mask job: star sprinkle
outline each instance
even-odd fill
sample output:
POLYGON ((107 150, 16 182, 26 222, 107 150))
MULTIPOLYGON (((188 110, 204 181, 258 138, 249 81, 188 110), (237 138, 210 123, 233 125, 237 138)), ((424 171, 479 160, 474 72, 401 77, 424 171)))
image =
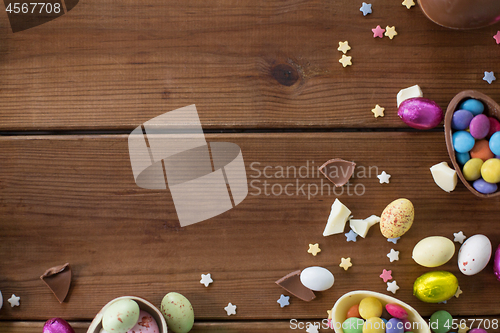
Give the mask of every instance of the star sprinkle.
POLYGON ((352 65, 351 59, 353 58, 350 56, 342 55, 342 57, 339 61, 343 66, 344 67, 352 65))
POLYGON ((387 291, 389 291, 393 293, 394 295, 396 292, 399 288, 399 287, 396 282, 396 280, 395 280, 391 282, 387 282, 387 291))
POLYGON ((344 41, 346 42, 339 42, 339 46, 337 50, 343 52, 345 55, 347 51, 351 50, 351 48, 348 43, 348 41, 344 41))
POLYGON ((394 251, 396 250, 392 249, 391 248, 390 253, 387 254, 387 256, 390 260, 390 262, 396 261, 399 260, 399 251, 394 251))
POLYGON ((458 325, 460 325, 458 329, 458 333, 466 333, 471 329, 465 325, 467 324, 463 322, 458 325))
POLYGON ((228 304, 224 309, 227 313, 228 316, 232 315, 236 315, 236 310, 237 306, 232 304, 233 303, 228 303, 228 304))
POLYGON ((386 36, 390 38, 391 40, 398 34, 395 29, 395 26, 389 27, 390 26, 386 26, 386 30, 384 34, 386 36))
POLYGON ((356 238, 358 235, 352 230, 349 231, 349 232, 345 234, 346 238, 347 238, 347 242, 353 241, 351 242, 356 242, 356 238))
POLYGON ((309 244, 309 248, 307 252, 313 255, 314 256, 318 255, 316 254, 322 251, 321 250, 319 247, 319 245, 317 242, 316 244, 312 245, 314 244, 309 244))
POLYGON ((386 271, 388 270, 383 269, 383 271, 381 275, 380 274, 380 278, 382 278, 384 282, 386 282, 392 279, 392 270, 386 271))
POLYGON ((9 304, 10 302, 11 307, 18 306, 20 305, 19 300, 20 302, 20 297, 15 296, 15 294, 12 294, 11 298, 8 299, 9 304))
POLYGON ((388 242, 392 242, 393 244, 397 244, 397 242, 400 238, 401 237, 398 237, 394 238, 388 238, 387 240, 388 242))
POLYGON ((392 175, 388 174, 384 171, 379 175, 377 175, 378 180, 379 178, 379 183, 381 184, 385 183, 389 184, 389 180, 391 176, 392 175))
POLYGON ((500 44, 500 31, 498 31, 496 35, 493 36, 494 40, 495 38, 496 44, 500 44))
POLYGON ((363 2, 361 7, 360 10, 363 14, 365 16, 372 13, 372 5, 367 3, 363 2))
POLYGON ((289 301, 290 297, 288 296, 284 296, 282 293, 280 297, 277 301, 277 303, 279 303, 281 308, 282 308, 289 305, 289 301))
POLYGON ((447 304, 447 300, 444 301, 440 302, 436 303, 438 304, 447 304))
POLYGON ((413 0, 404 0, 402 3, 402 5, 407 7, 407 9, 409 9, 413 6, 415 6, 415 4, 413 0))
POLYGON ((346 258, 341 258, 341 262, 339 266, 340 267, 344 268, 344 270, 348 271, 348 268, 352 266, 351 259, 350 257, 346 258))
POLYGON ((494 73, 493 71, 489 72, 485 71, 484 74, 483 80, 488 82, 490 84, 494 81, 496 80, 496 76, 495 78, 494 73))
POLYGON ((200 283, 205 285, 205 287, 208 287, 210 283, 214 282, 213 281, 210 273, 206 274, 201 274, 201 278, 200 283))
POLYGON ((457 290, 454 296, 457 298, 459 298, 459 297, 463 292, 460 288, 460 286, 458 286, 457 290))
POLYGON ((377 25, 377 27, 373 29, 371 29, 373 33, 373 37, 376 38, 376 37, 383 38, 383 34, 385 31, 385 29, 381 28, 380 25, 377 25))
POLYGON ((306 331, 308 333, 319 333, 318 328, 318 326, 314 325, 309 325, 309 326, 306 331))
POLYGON ((371 110, 372 114, 373 113, 375 118, 380 117, 384 117, 384 112, 385 108, 381 107, 377 104, 374 109, 371 110))
POLYGON ((468 238, 462 233, 464 232, 460 231, 457 233, 453 233, 454 238, 454 242, 458 242, 458 243, 462 244, 465 239, 468 238))

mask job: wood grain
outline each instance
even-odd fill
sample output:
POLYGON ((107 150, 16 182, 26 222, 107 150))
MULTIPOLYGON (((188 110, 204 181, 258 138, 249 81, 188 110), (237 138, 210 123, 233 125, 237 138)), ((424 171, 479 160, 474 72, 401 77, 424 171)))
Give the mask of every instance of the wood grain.
POLYGON ((180 229, 169 190, 143 190, 135 185, 128 155, 127 136, 53 136, 1 137, 0 184, 0 248, 3 258, 0 262, 0 289, 4 296, 4 306, 0 314, 2 320, 44 320, 56 316, 71 320, 91 320, 103 305, 115 297, 127 295, 140 296, 159 306, 163 296, 170 291, 180 292, 190 299, 195 309, 196 319, 201 321, 324 318, 339 296, 351 290, 364 289, 386 293, 386 285, 379 277, 383 268, 392 270, 400 289, 395 296, 409 303, 426 316, 439 309, 446 309, 454 315, 498 315, 497 297, 500 287, 493 274, 491 264, 477 276, 467 277, 459 273, 455 257, 441 268, 455 273, 464 292, 459 299, 452 299, 446 305, 422 304, 412 296, 412 283, 420 274, 432 270, 416 265, 411 258, 411 250, 418 241, 426 236, 439 235, 453 238, 453 233, 461 230, 468 236, 479 233, 487 234, 495 248, 500 242, 500 230, 497 226, 500 207, 498 198, 486 200, 475 197, 461 184, 449 195, 434 184, 428 167, 448 159, 442 133, 367 133, 207 134, 207 141, 224 141, 237 143, 242 149, 250 187, 248 197, 234 209, 212 219, 180 229), (359 218, 381 213, 388 202, 404 196, 415 204, 416 216, 413 228, 395 245, 386 241, 375 226, 364 239, 348 243, 342 234, 324 238, 322 234, 333 201, 338 198, 359 218), (336 278, 335 285, 328 291, 317 293, 317 300, 307 303, 292 297, 290 306, 280 309, 276 301, 284 291, 273 282, 291 271, 316 265, 330 269, 336 278), (350 191, 327 193, 327 185, 323 185, 324 193, 313 195, 314 187, 329 183, 315 171, 324 161, 337 157, 357 162, 356 178, 351 180, 350 191), (67 301, 60 305, 39 277, 46 269, 67 262, 72 264, 74 277, 67 301), (390 184, 379 184, 374 167, 392 175, 390 184), (295 168, 298 172, 279 179, 276 174, 279 166, 295 168), (316 258, 307 253, 308 243, 320 243, 322 251, 316 258), (212 273, 214 283, 207 288, 199 283, 201 273, 212 273), (338 266, 341 257, 352 257, 353 266, 346 272, 338 266), (21 297, 21 307, 11 308, 6 301, 12 293, 21 297), (236 317, 228 317, 223 309, 230 302, 238 306, 236 317), (400 251, 400 260, 391 264, 386 256, 391 248, 400 251), (272 195, 289 184, 289 195, 272 195), (361 170, 373 169, 363 177, 361 170), (265 180, 269 194, 265 194, 265 180))
POLYGON ((426 97, 436 100, 444 110, 454 94, 466 89, 480 90, 499 102, 499 90, 482 80, 484 71, 500 71, 497 59, 498 47, 492 37, 499 28, 495 26, 471 31, 456 31, 442 28, 427 20, 417 6, 408 10, 398 2, 380 1, 374 5, 373 13, 364 17, 359 10, 360 3, 351 1, 253 0, 208 2, 199 0, 146 0, 138 3, 133 1, 83 0, 70 12, 52 22, 18 33, 12 33, 6 15, 0 15, 0 130, 130 130, 151 118, 183 106, 197 104, 204 129, 298 128, 407 128, 396 115, 396 94, 401 89, 419 83, 426 97), (352 66, 343 69, 339 62, 338 42, 346 40, 351 44, 352 66), (396 27, 398 34, 393 40, 374 38, 371 31, 376 25, 396 27), (370 111, 377 104, 386 108, 386 117, 375 119, 370 111))

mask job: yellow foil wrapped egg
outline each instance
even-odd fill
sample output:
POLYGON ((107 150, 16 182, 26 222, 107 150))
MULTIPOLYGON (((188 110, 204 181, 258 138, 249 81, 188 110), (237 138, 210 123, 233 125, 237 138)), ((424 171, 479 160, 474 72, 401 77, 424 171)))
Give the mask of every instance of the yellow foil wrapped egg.
POLYGON ((413 205, 410 200, 404 198, 400 198, 390 203, 383 211, 381 216, 380 227, 382 235, 387 238, 396 238, 401 236, 409 230, 413 222, 414 218, 414 209, 413 205))
POLYGON ((458 280, 452 273, 445 271, 432 271, 422 275, 415 280, 413 290, 413 294, 421 301, 429 303, 437 303, 448 300, 455 295, 458 287, 458 280))

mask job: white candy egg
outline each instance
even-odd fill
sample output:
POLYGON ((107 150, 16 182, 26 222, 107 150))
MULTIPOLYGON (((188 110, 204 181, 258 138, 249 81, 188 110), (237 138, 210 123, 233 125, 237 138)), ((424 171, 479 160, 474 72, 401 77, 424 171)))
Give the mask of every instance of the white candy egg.
POLYGON ((468 238, 465 242, 464 242, 459 251, 458 258, 458 265, 461 272, 466 275, 473 275, 478 273, 484 269, 488 263, 490 259, 492 252, 492 246, 490 241, 485 235, 478 234, 468 238))
POLYGON ((317 266, 313 266, 305 269, 301 272, 300 276, 300 280, 303 285, 308 288, 314 291, 323 291, 331 288, 334 283, 334 277, 332 273, 328 270, 322 267, 317 266))
POLYGON ((449 261, 453 257, 455 250, 455 246, 453 242, 449 239, 445 237, 439 236, 431 236, 423 239, 416 244, 413 250, 412 257, 417 263, 425 267, 437 267, 442 265, 449 261))

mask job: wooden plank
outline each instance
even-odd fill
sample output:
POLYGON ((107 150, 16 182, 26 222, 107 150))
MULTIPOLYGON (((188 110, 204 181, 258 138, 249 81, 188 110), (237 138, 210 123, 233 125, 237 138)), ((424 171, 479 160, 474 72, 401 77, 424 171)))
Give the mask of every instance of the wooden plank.
POLYGON ((456 31, 442 28, 427 20, 417 6, 408 10, 399 3, 388 1, 377 3, 374 13, 364 17, 359 10, 360 3, 347 0, 337 1, 301 0, 275 1, 253 0, 208 2, 199 0, 149 0, 136 3, 131 1, 89 0, 78 4, 72 11, 53 21, 22 32, 12 33, 6 15, 0 17, 1 37, 0 130, 19 130, 132 129, 149 119, 171 110, 196 103, 204 128, 343 128, 406 127, 396 115, 396 95, 399 90, 415 84, 421 85, 426 97, 436 100, 443 109, 457 92, 467 89, 478 89, 500 101, 500 91, 482 80, 484 71, 498 71, 498 65, 491 59, 496 59, 498 47, 492 38, 498 28, 492 27, 470 31, 456 31), (338 41, 350 41, 353 65, 344 69, 339 63, 338 41), (377 24, 395 26, 399 34, 393 40, 374 38, 371 31, 377 24), (386 108, 386 117, 375 119, 370 111, 377 103, 386 108))
POLYGON ((71 320, 91 320, 105 303, 118 296, 134 295, 146 298, 158 306, 166 292, 179 291, 191 300, 198 320, 242 320, 324 318, 339 296, 351 290, 364 289, 386 293, 386 285, 379 277, 383 269, 391 269, 400 289, 396 295, 427 316, 439 309, 446 309, 454 315, 498 315, 500 310, 495 305, 500 286, 493 275, 491 264, 477 276, 467 277, 458 272, 456 256, 441 268, 456 273, 463 293, 459 299, 452 299, 446 305, 421 303, 412 296, 413 280, 430 269, 416 265, 411 258, 411 250, 418 241, 426 236, 441 235, 452 238, 454 233, 461 230, 468 236, 479 233, 487 234, 495 248, 500 242, 500 229, 496 227, 500 211, 499 198, 487 200, 476 198, 461 185, 449 195, 435 185, 429 171, 430 165, 448 160, 442 133, 366 133, 211 134, 206 141, 225 141, 237 143, 243 152, 250 188, 248 197, 234 209, 212 219, 180 229, 169 190, 143 190, 135 185, 130 166, 126 136, 45 136, 1 138, 0 183, 0 250, 2 254, 0 286, 5 304, 0 314, 2 320, 43 320, 56 316, 71 320), (413 228, 395 245, 386 241, 375 226, 364 239, 347 243, 344 235, 321 236, 333 201, 338 197, 358 219, 380 213, 388 203, 399 197, 409 198, 415 204, 416 216, 413 228), (290 306, 281 309, 276 301, 284 291, 273 282, 291 271, 317 265, 330 269, 336 278, 335 285, 328 291, 317 293, 317 300, 307 303, 292 297, 290 306), (328 159, 337 157, 355 161, 358 167, 349 192, 328 194, 325 182, 323 195, 313 195, 315 185, 321 186, 322 177, 311 172, 328 159), (38 278, 46 269, 70 261, 75 277, 66 303, 60 304, 38 278), (379 184, 373 166, 392 175, 390 184, 379 184), (277 190, 290 184, 288 195, 265 195, 264 181, 268 181, 268 190, 277 190), (279 166, 295 168, 299 173, 281 178, 276 173, 279 166), (210 273, 215 281, 207 289, 199 283, 201 273, 210 273), (307 253, 308 243, 320 243, 322 251, 316 258, 307 253), (346 272, 338 266, 341 257, 352 257, 353 266, 346 272), (12 293, 21 297, 21 307, 11 308, 6 301, 12 293), (228 317, 223 309, 230 302, 238 306, 236 317, 228 317), (400 251, 400 260, 391 264, 386 256, 391 248, 400 251), (372 166, 372 174, 361 175, 372 166))
MULTIPOLYGON (((257 331, 266 333, 285 332, 289 332, 293 330, 304 332, 307 325, 315 325, 320 327, 319 332, 331 332, 322 321, 313 319, 309 320, 301 320, 296 322, 271 320, 273 321, 241 321, 219 322, 195 322, 193 328, 190 332, 194 333, 199 332, 223 332, 248 333, 257 331)), ((41 332, 44 322, 0 322, 0 333, 37 333, 41 332)), ((75 333, 86 333, 91 322, 70 322, 70 325, 75 329, 75 333)), ((480 328, 485 328, 484 323, 490 322, 491 323, 499 318, 491 317, 474 317, 476 324, 468 328, 476 328, 479 320, 482 320, 480 328)), ((456 317, 458 324, 462 319, 466 322, 472 323, 472 318, 466 318, 456 317)), ((500 330, 496 324, 494 329, 490 327, 487 331, 491 333, 500 332, 500 330)))

